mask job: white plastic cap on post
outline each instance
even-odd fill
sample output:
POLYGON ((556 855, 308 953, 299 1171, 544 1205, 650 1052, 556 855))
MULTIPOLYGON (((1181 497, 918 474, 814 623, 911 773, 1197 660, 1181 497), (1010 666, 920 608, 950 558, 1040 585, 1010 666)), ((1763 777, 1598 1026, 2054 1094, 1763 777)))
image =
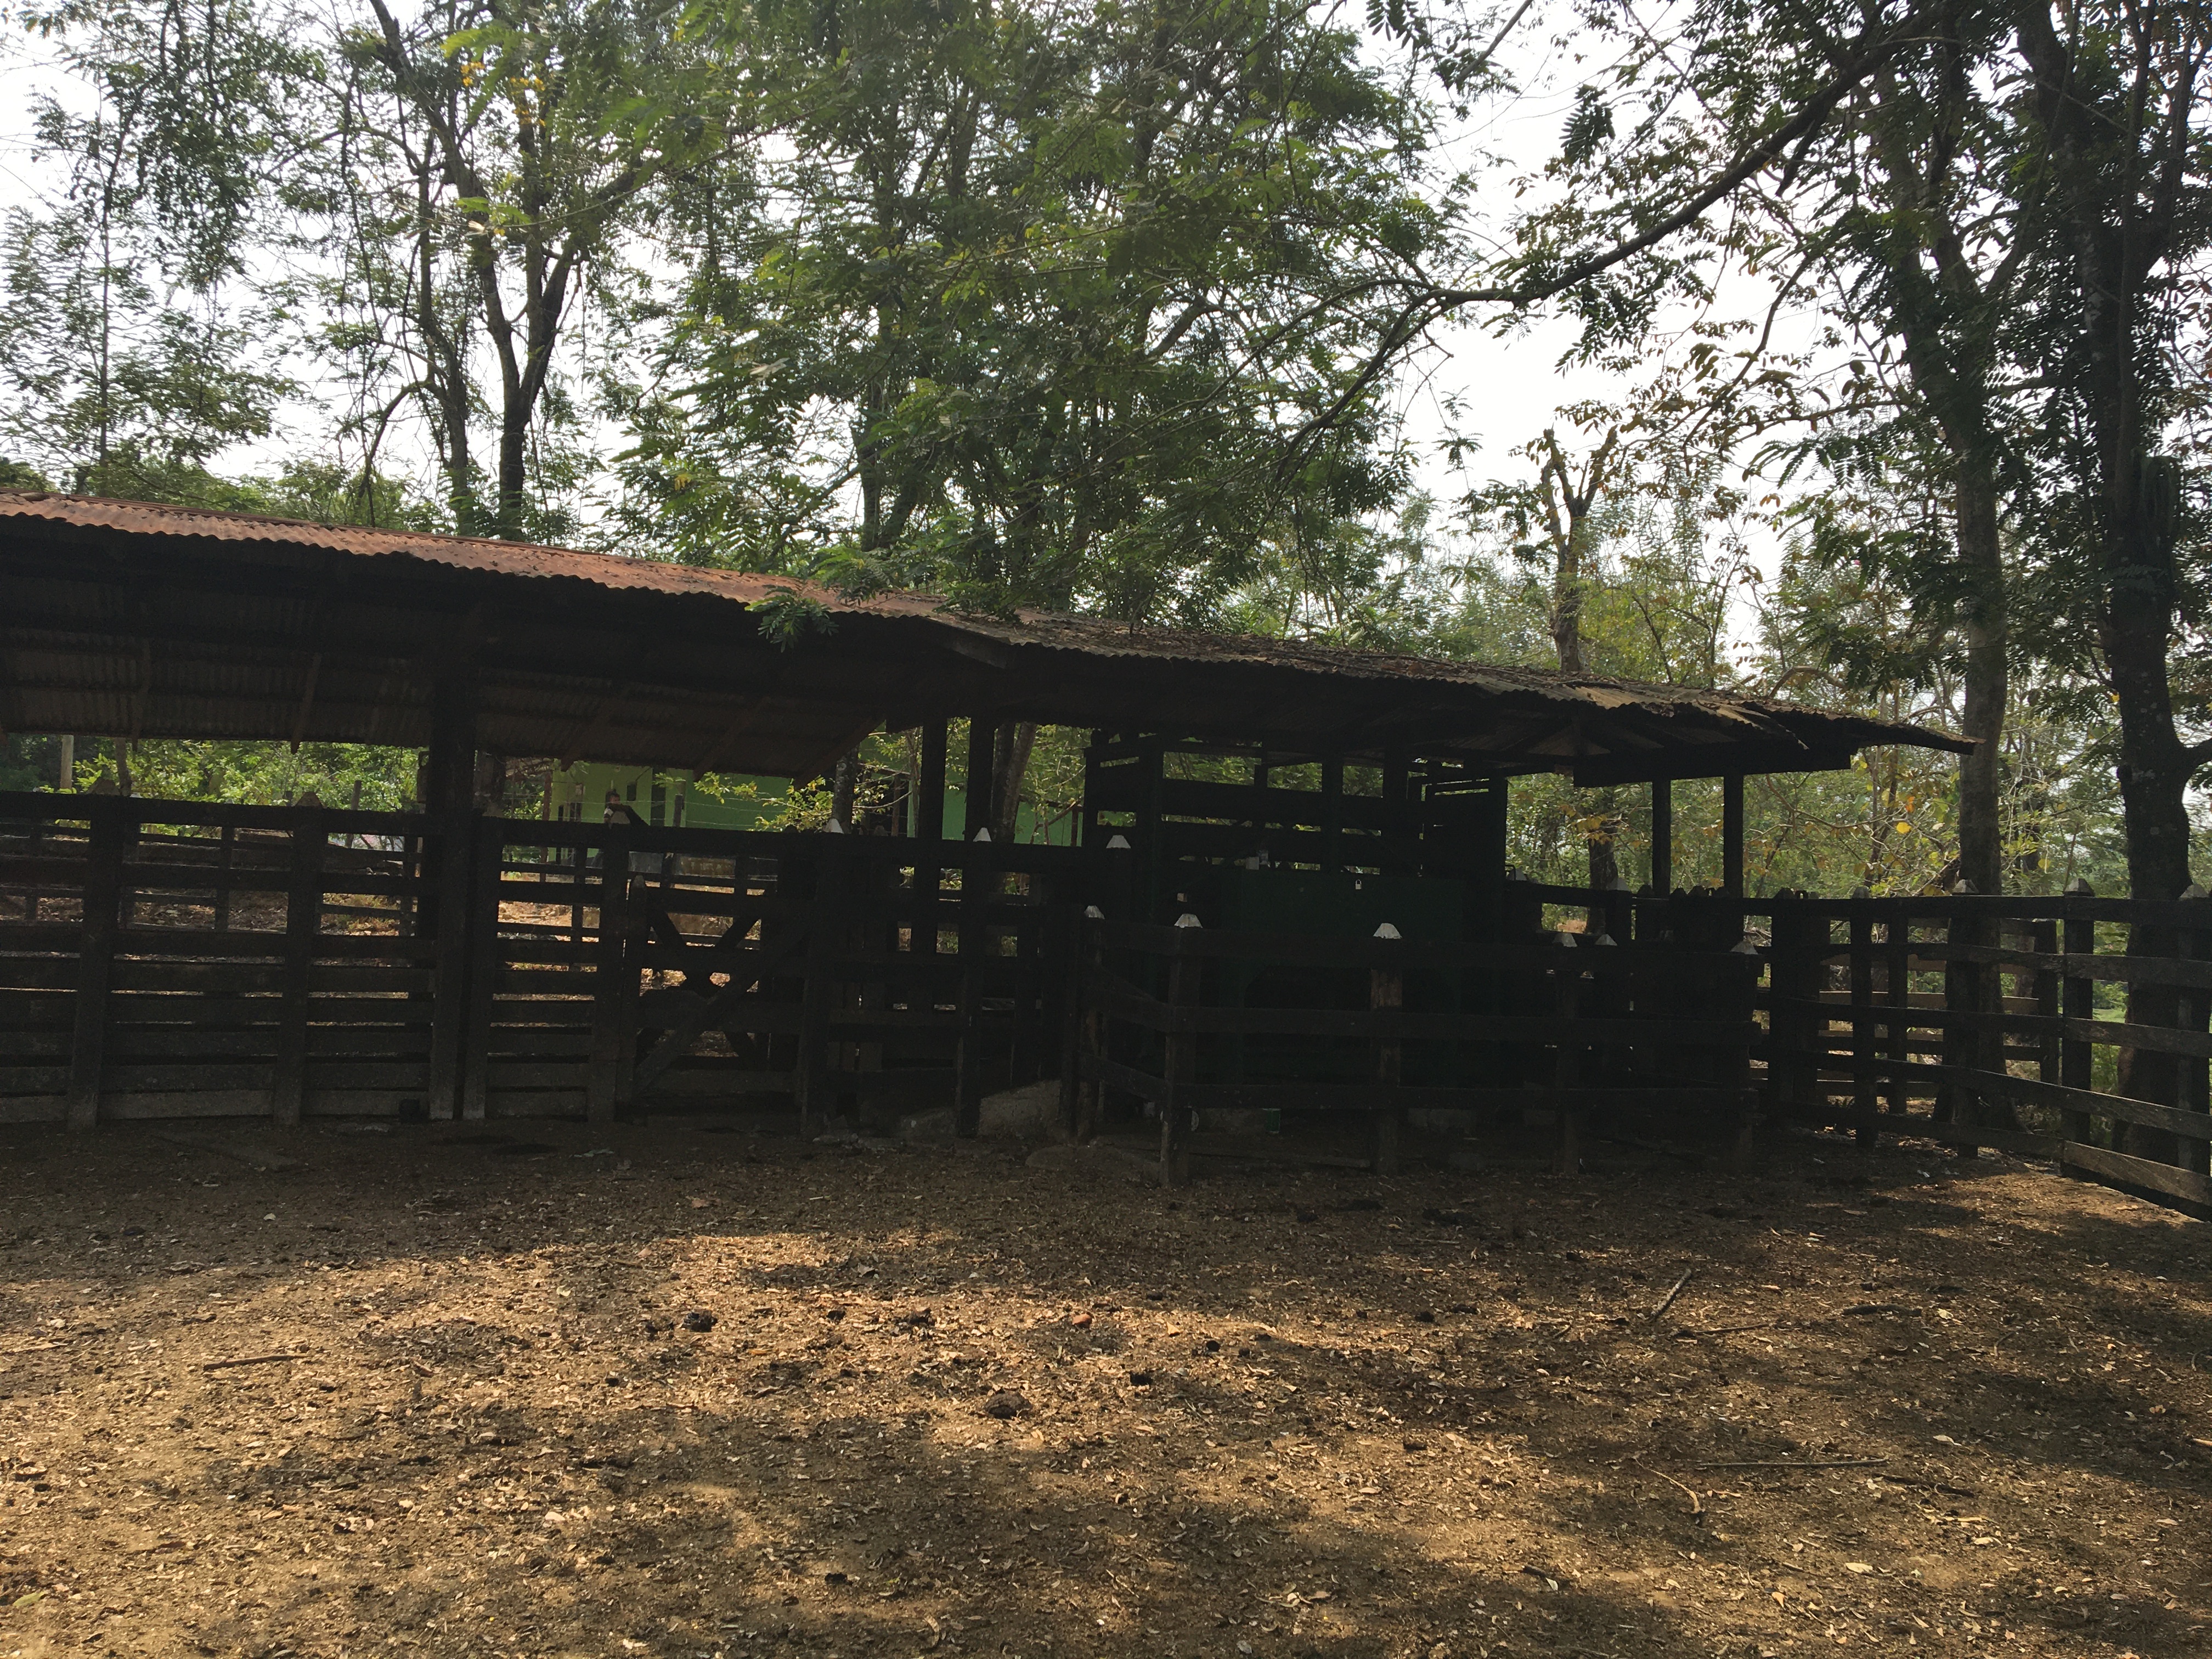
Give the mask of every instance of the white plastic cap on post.
POLYGON ((1628 892, 1632 890, 1625 878, 1616 875, 1611 884, 1610 890, 1620 892, 1628 892))
POLYGON ((1975 894, 1977 890, 1971 882, 1962 878, 1954 885, 1952 891, 1954 896, 1971 896, 1975 894))
POLYGON ((1131 844, 1124 836, 1117 832, 1111 836, 1106 845, 1108 850, 1129 850, 1131 844))
POLYGON ((1194 914, 1186 912, 1178 918, 1174 926, 1178 928, 1198 928, 1202 927, 1200 921, 1194 914))
POLYGON ((1607 932, 1600 935, 1595 943, 1600 947, 1617 947, 1617 943, 1607 932))
POLYGON ((1732 948, 1731 953, 1756 956, 1759 949, 1747 935, 1740 939, 1739 943, 1732 948))
POLYGON ((1104 920, 1104 913, 1097 904, 1086 905, 1084 915, 1087 920, 1104 920))
POLYGON ((2066 894, 2075 896, 2094 896, 2094 890, 2085 878, 2077 874, 2068 883, 2063 890, 2066 894))
POLYGON ((1576 948, 1577 943, 1576 937, 1572 933, 1562 931, 1556 934, 1562 947, 1570 949, 1576 948))
POLYGON ((2212 896, 2203 885, 2192 882, 2179 896, 2181 900, 2196 900, 2212 896))
POLYGON ((989 830, 987 826, 978 830, 973 839, 975 842, 990 842, 993 839, 989 830))
POLYGON ((829 823, 827 828, 827 833, 842 835, 847 833, 845 826, 842 821, 833 817, 829 823))
POLYGON ((1399 929, 1392 923, 1386 921, 1380 923, 1373 934, 1375 938, 1392 940, 1400 939, 1402 936, 1399 929))

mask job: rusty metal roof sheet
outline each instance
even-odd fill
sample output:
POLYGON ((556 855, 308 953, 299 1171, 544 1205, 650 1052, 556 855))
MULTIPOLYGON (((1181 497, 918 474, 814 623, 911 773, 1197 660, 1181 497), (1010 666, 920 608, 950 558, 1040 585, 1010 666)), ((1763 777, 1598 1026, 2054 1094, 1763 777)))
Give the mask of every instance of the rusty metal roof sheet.
POLYGON ((1035 612, 1007 619, 959 614, 930 594, 893 592, 859 599, 805 580, 527 544, 39 492, 0 491, 0 560, 64 543, 105 556, 38 567, 45 591, 106 582, 105 589, 52 599, 41 625, 20 634, 0 618, 9 669, 0 714, 21 729, 127 730, 154 735, 343 735, 360 741, 419 743, 428 694, 410 663, 454 633, 453 617, 489 596, 519 617, 501 656, 477 646, 489 714, 507 750, 788 772, 878 720, 900 726, 924 714, 957 714, 1363 746, 1412 743, 1504 769, 1564 769, 1594 781, 1713 774, 1740 750, 1742 770, 1835 764, 1856 746, 1893 742, 1962 752, 1968 745, 1943 733, 1733 693, 1035 612), (185 638, 181 616, 149 614, 148 596, 198 579, 179 573, 195 553, 206 566, 245 564, 252 605, 209 608, 196 640, 154 657, 150 640, 185 638), (783 595, 819 608, 833 627, 781 647, 763 638, 754 609, 783 595), (333 611, 362 615, 383 605, 381 644, 356 643, 350 665, 321 665, 333 611), (274 561, 326 583, 312 590, 249 573, 274 561), (468 590, 441 612, 420 593, 424 578, 468 590), (595 593, 629 607, 614 622, 595 593), (127 569, 117 559, 143 550, 149 562, 127 569), (416 579, 404 595, 379 575, 416 579))

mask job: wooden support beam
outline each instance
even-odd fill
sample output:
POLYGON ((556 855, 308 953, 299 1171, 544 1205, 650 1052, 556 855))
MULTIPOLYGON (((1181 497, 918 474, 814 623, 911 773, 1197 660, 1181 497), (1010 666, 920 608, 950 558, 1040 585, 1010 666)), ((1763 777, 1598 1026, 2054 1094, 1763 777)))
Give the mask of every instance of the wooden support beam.
POLYGON ((286 934, 282 970, 281 1008, 271 1077, 270 1115, 276 1127, 297 1127, 302 1113, 310 1004, 310 978, 319 937, 323 896, 322 878, 327 836, 323 811, 317 806, 300 810, 293 830, 290 872, 286 894, 286 934))
POLYGON ((963 823, 962 840, 973 842, 979 830, 988 828, 991 820, 991 806, 995 791, 996 726, 988 717, 975 714, 969 719, 963 823))
POLYGON ((1553 1173, 1569 1176, 1578 1173, 1580 1165, 1580 1133, 1579 1110, 1568 1092, 1578 1088, 1582 1047, 1574 1030, 1581 994, 1581 969, 1570 964, 1555 970, 1555 1015, 1566 1027, 1556 1047, 1553 1084, 1559 1095, 1558 1104, 1558 1137, 1553 1173))
POLYGON ((1728 896, 1740 899, 1744 896, 1745 834, 1745 814, 1744 775, 1740 773, 1727 774, 1723 781, 1723 890, 1728 896))
POLYGON ((65 1109, 67 1125, 73 1130, 88 1130, 98 1122, 101 1099, 110 989, 118 927, 123 859, 137 823, 127 803, 118 800, 96 800, 87 804, 90 823, 82 909, 70 1069, 65 1109))
POLYGON ((436 946, 431 1048, 426 1106, 428 1115, 436 1121, 452 1120, 459 1114, 469 1059, 465 1039, 470 1007, 470 962, 471 851, 480 818, 465 805, 442 817, 441 831, 432 840, 432 872, 425 884, 434 896, 432 927, 436 946))
POLYGON ((1651 836, 1650 885, 1654 896, 1664 897, 1673 890, 1674 879, 1672 780, 1656 778, 1650 784, 1651 836))
POLYGON ((910 949, 921 955, 937 954, 941 916, 942 866, 938 861, 945 840, 949 722, 936 715, 922 722, 917 775, 910 814, 914 836, 919 845, 913 879, 917 904, 911 927, 910 949))
POLYGON ((499 891, 505 846, 495 820, 478 820, 473 837, 467 933, 467 1002, 459 1115, 465 1120, 483 1121, 487 1114, 489 1065, 486 1057, 490 1043, 495 988, 501 965, 499 957, 499 891))
POLYGON ((915 837, 924 843, 937 844, 944 840, 948 749, 948 721, 934 716, 922 723, 920 746, 920 773, 915 787, 911 816, 915 837))
MULTIPOLYGON (((1167 1187, 1187 1185, 1190 1172, 1189 1137, 1193 1109, 1188 1092, 1197 1080, 1197 1032, 1194 1030, 1170 1030, 1164 1036, 1164 1090, 1158 1103, 1161 1128, 1161 1181, 1167 1187)), ((1167 1003, 1173 1008, 1194 1008, 1200 1000, 1203 961, 1194 952, 1179 948, 1170 959, 1168 972, 1167 1003)), ((1186 941, 1180 934, 1176 943, 1182 947, 1186 941)))
MULTIPOLYGON (((1370 1165, 1376 1174, 1387 1176, 1399 1173, 1405 1109, 1385 1096, 1370 1113, 1370 1165)), ((1371 1067, 1374 1081, 1385 1091, 1394 1091, 1402 1081, 1403 1043, 1395 1036, 1383 1036, 1378 1031, 1372 1042, 1371 1067)), ((1370 969, 1370 1011, 1386 1017, 1402 1010, 1404 1000, 1404 971, 1399 967, 1377 967, 1370 969)))
POLYGON ((624 1063, 623 1047, 630 1039, 625 1012, 635 1006, 635 994, 625 994, 624 978, 635 982, 636 969, 627 953, 631 825, 626 817, 608 826, 601 843, 602 865, 594 965, 595 980, 592 1048, 587 1085, 587 1119, 594 1124, 613 1121, 629 1069, 624 1063))

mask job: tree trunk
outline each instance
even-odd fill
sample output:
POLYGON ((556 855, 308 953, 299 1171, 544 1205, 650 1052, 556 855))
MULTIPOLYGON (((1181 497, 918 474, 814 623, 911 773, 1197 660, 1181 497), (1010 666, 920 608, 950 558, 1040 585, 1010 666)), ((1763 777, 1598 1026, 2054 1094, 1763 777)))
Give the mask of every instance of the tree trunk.
POLYGON ((832 818, 849 834, 855 830, 854 814, 860 764, 856 752, 847 755, 837 763, 833 771, 832 789, 832 818))
POLYGON ((1999 523, 1999 494, 1984 458, 1961 458, 1956 477, 1956 539, 1968 594, 1961 627, 1966 650, 1961 733, 1977 745, 1960 763, 1960 872, 1977 892, 1996 896, 2003 890, 2001 814, 2002 737, 2008 696, 2008 620, 1999 523))
MULTIPOLYGON (((2166 653, 2172 612, 2171 555, 2161 558, 2157 530, 2145 522, 2136 490, 2107 492, 2112 518, 2106 538, 2107 612, 2103 644, 2121 729, 2118 771, 2131 898, 2172 900, 2191 884, 2186 789, 2195 769, 2174 727, 2166 653)), ((2144 1049, 2121 1050, 2118 1089, 2124 1096, 2174 1105, 2179 1072, 2174 1055, 2144 1049)), ((2130 1024, 2168 1027, 2179 1023, 2179 991, 2171 985, 2131 985, 2126 1000, 2130 1024)), ((2181 1146, 2171 1131, 2124 1125, 2119 1136, 2121 1150, 2148 1158, 2178 1162, 2181 1146)), ((2140 924, 2130 929, 2129 954, 2170 957, 2179 943, 2172 928, 2140 924)))

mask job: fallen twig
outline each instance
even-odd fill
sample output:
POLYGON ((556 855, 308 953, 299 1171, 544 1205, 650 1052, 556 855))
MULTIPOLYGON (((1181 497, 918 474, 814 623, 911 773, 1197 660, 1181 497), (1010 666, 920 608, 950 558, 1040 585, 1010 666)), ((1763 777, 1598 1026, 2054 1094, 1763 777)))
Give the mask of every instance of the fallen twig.
POLYGON ((1761 1460, 1699 1462, 1696 1467, 1702 1469, 1741 1469, 1760 1468, 1791 1469, 1818 1469, 1881 1466, 1889 1462, 1885 1458, 1854 1458, 1831 1460, 1806 1461, 1761 1460))
POLYGON ((280 1352, 203 1362, 202 1369, 210 1370, 295 1360, 305 1356, 295 1353, 280 1352))
POLYGON ((1663 1316, 1674 1304, 1693 1275, 1695 1269, 1692 1267, 1685 1270, 1671 1288, 1663 1300, 1647 1316, 1655 1320, 1663 1316))
POLYGON ((1635 1465, 1648 1474, 1652 1474, 1676 1486, 1690 1498, 1692 1506, 1692 1513, 1693 1516, 1702 1516, 1704 1511, 1699 1496, 1695 1491, 1676 1479, 1660 1471, 1651 1469, 1638 1462, 1635 1465))
POLYGON ((47 1341, 30 1344, 1 1351, 0 1354, 9 1356, 52 1350, 62 1346, 59 1342, 47 1341))
POLYGON ((1677 1338, 1733 1334, 1771 1328, 1779 1321, 1770 1319, 1738 1324, 1711 1328, 1680 1328, 1674 1334, 1677 1338))

